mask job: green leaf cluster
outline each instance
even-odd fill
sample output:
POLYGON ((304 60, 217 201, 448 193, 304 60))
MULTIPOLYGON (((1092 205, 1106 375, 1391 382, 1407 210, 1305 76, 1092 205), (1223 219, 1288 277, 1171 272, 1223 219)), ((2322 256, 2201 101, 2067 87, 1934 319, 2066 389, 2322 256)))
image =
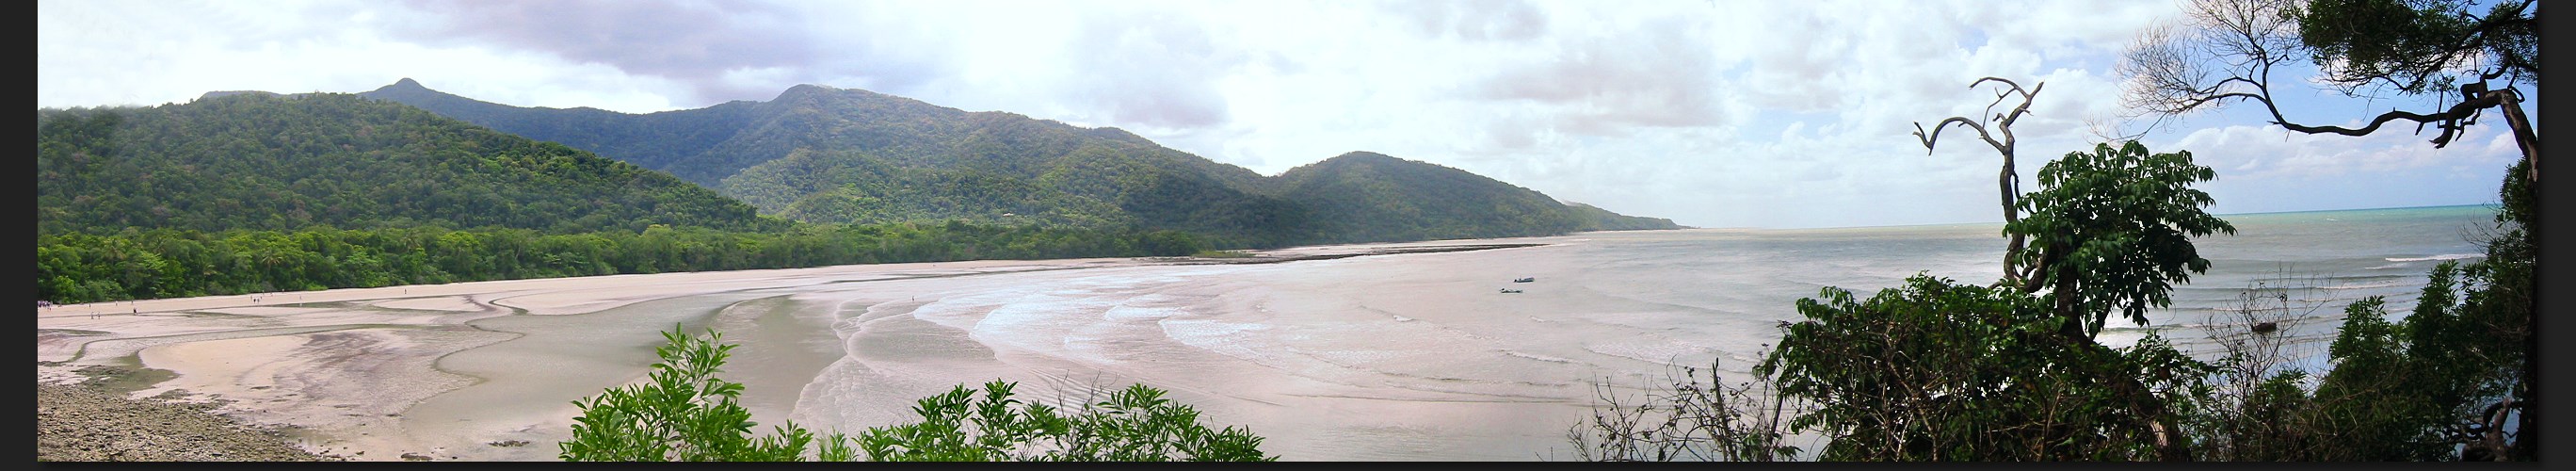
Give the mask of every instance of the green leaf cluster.
POLYGON ((2535 399, 2537 369, 2533 365, 2537 259, 2537 203, 2522 162, 2509 169, 2500 193, 2505 204, 2497 217, 2497 231, 2486 242, 2486 257, 2472 263, 2444 262, 2433 269, 2413 311, 2391 322, 2384 298, 2372 297, 2348 305, 2344 321, 2328 351, 2333 367, 2322 374, 2311 391, 2300 386, 2304 372, 2287 372, 2248 404, 2245 419, 2273 426, 2238 432, 2226 453, 2230 458, 2254 460, 2347 461, 2364 460, 2433 461, 2507 459, 2527 462, 2540 454, 2532 434, 2535 416, 2528 408, 2535 399))
POLYGON ((821 461, 848 461, 854 456, 843 435, 826 435, 818 445, 813 434, 791 423, 774 427, 774 434, 755 438, 748 435, 754 425, 748 411, 737 402, 744 385, 715 377, 736 345, 722 343, 720 333, 710 330, 705 339, 691 336, 676 328, 663 334, 669 343, 655 350, 662 361, 654 364, 646 382, 619 387, 573 402, 582 412, 572 429, 572 439, 558 444, 564 461, 800 461, 806 458, 809 445, 821 461))
POLYGON ((2192 164, 2188 152, 2152 154, 2140 143, 2129 142, 2117 148, 2106 144, 2047 163, 2038 174, 2042 189, 2019 199, 2019 209, 2030 215, 2005 225, 2006 234, 2027 236, 2035 249, 2011 253, 2031 274, 1985 286, 1967 286, 1919 274, 1864 301, 1832 286, 1795 304, 1804 321, 1784 324, 1781 343, 1756 370, 1779 384, 1778 393, 1814 404, 1814 409, 1789 421, 1791 429, 1825 433, 1820 459, 1890 461, 2190 460, 2196 457, 2195 436, 2206 434, 2208 411, 2216 390, 2208 381, 2218 368, 2183 354, 2152 332, 2129 348, 2112 349, 2093 340, 2114 310, 2143 325, 2145 308, 2168 305, 2170 286, 2208 268, 2189 239, 2234 228, 2201 210, 2212 199, 2188 185, 2213 178, 2210 169, 2192 164))
POLYGON ((872 428, 858 437, 859 447, 876 461, 1275 461, 1257 449, 1263 439, 1238 426, 1214 430, 1198 423, 1198 410, 1161 397, 1165 392, 1139 384, 1110 394, 1106 400, 1086 405, 1079 413, 1067 415, 1047 405, 1012 398, 1015 383, 996 381, 986 383, 981 391, 961 385, 947 393, 922 399, 913 410, 923 419, 919 422, 872 428))
POLYGON ((2005 233, 2029 236, 2031 250, 2018 252, 2020 265, 2034 268, 2031 285, 2050 290, 2057 314, 2070 319, 2069 331, 2097 336, 2112 311, 2144 326, 2147 308, 2169 306, 2171 285, 2188 282, 2191 273, 2206 272, 2210 262, 2199 255, 2190 239, 2215 233, 2235 234, 2233 225, 2202 210, 2214 200, 2207 194, 2188 186, 2215 178, 2210 168, 2193 164, 2189 151, 2152 154, 2139 142, 2129 141, 2117 148, 2099 143, 2092 152, 2073 152, 2045 165, 2037 175, 2042 189, 2019 200, 2020 209, 2029 216, 2005 225, 2005 233))
POLYGON ((2489 2, 2483 15, 2473 10, 2478 2, 2466 0, 2312 0, 2284 13, 2297 21, 2299 38, 2317 65, 2331 69, 2327 80, 2348 87, 2372 85, 2386 86, 2408 94, 2450 91, 2446 88, 2459 80, 2451 75, 2481 59, 2489 63, 2474 67, 2482 73, 2495 73, 2484 80, 2504 76, 2537 83, 2539 75, 2537 0, 2509 0, 2489 2))
POLYGON ((1163 391, 1137 383, 1073 414, 1059 413, 1057 408, 1011 398, 1015 382, 989 381, 980 392, 961 384, 950 392, 921 399, 913 410, 923 418, 919 422, 871 428, 856 438, 836 433, 820 435, 791 423, 774 427, 771 435, 752 437, 750 413, 737 402, 744 385, 715 377, 736 345, 723 343, 720 333, 710 330, 705 337, 688 336, 678 327, 663 333, 667 343, 655 350, 660 358, 644 382, 614 388, 573 402, 581 410, 570 440, 559 443, 561 459, 571 461, 852 461, 862 455, 873 461, 1276 461, 1257 449, 1263 439, 1238 426, 1214 431, 1199 423, 1197 409, 1163 398, 1163 391))
POLYGON ((1878 461, 2000 461, 2141 460, 2158 458, 2155 421, 2174 411, 2163 410, 2210 391, 2201 380, 2211 369, 2152 336, 2126 349, 2113 349, 2072 339, 2059 332, 2062 321, 2041 298, 2012 289, 1953 284, 1947 279, 1918 274, 1865 300, 1856 300, 1849 291, 1830 287, 1796 304, 1805 321, 1784 325, 1782 343, 1755 371, 1777 377, 1779 393, 1811 402, 1812 409, 1788 422, 1793 430, 1822 432, 1828 440, 1818 459, 1878 461), (2136 401, 2135 392, 2165 397, 2160 405, 2136 401))

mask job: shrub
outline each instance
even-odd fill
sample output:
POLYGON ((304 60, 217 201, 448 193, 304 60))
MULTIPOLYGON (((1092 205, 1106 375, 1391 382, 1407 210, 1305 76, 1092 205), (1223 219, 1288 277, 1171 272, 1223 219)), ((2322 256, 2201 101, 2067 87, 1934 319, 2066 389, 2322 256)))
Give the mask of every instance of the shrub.
POLYGON ((750 413, 737 402, 744 385, 714 377, 735 346, 721 343, 721 334, 710 330, 704 338, 688 336, 676 327, 663 334, 669 343, 655 350, 662 361, 653 365, 648 382, 619 387, 574 402, 582 411, 573 428, 573 439, 559 444, 565 461, 853 461, 857 454, 850 444, 858 443, 871 461, 1274 461, 1256 448, 1263 439, 1237 426, 1214 431, 1198 423, 1198 410, 1163 398, 1164 391, 1138 384, 1111 394, 1107 400, 1084 406, 1080 415, 1059 415, 1054 407, 1011 399, 1012 382, 987 382, 983 399, 976 400, 977 390, 961 385, 948 393, 921 399, 915 410, 922 422, 873 428, 855 439, 838 433, 819 436, 792 423, 775 427, 772 436, 751 437, 750 413))

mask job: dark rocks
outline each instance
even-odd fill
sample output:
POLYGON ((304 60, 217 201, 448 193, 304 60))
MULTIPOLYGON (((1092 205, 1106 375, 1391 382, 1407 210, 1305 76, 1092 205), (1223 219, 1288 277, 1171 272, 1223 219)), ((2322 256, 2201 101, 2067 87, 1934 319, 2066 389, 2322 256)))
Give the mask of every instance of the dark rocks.
POLYGON ((119 394, 87 386, 37 384, 37 461, 335 461, 331 458, 302 450, 281 434, 252 428, 206 410, 205 406, 126 398, 119 394))

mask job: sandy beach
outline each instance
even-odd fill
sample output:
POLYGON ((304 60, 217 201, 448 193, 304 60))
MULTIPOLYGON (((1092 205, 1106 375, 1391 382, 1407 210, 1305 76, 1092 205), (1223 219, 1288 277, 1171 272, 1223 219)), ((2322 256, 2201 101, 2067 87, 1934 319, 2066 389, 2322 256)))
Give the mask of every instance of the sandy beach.
MULTIPOLYGON (((550 461, 578 411, 570 401, 643 377, 662 332, 676 324, 727 331, 729 342, 745 344, 727 369, 820 370, 836 353, 798 354, 798 343, 829 342, 833 334, 828 319, 800 328, 792 314, 757 301, 773 291, 807 286, 1139 266, 1322 260, 1374 254, 1453 251, 1516 246, 1447 242, 1306 247, 1254 252, 1247 258, 1136 258, 922 263, 497 281, 64 305, 37 308, 39 384, 102 383, 129 396, 205 404, 209 410, 248 424, 281 430, 309 452, 355 460, 550 461), (569 321, 592 315, 616 315, 614 323, 569 321)), ((744 397, 765 432, 794 406, 797 390, 753 390, 744 397)))

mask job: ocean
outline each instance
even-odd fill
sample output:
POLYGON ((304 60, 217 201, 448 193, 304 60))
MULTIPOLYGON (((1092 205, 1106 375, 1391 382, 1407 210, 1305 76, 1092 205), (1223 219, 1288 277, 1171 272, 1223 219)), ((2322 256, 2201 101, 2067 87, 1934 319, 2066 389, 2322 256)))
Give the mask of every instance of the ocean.
MULTIPOLYGON (((859 281, 747 290, 629 306, 637 312, 715 312, 703 323, 744 344, 726 375, 749 386, 744 399, 764 425, 787 419, 811 429, 850 432, 912 420, 915 399, 996 379, 1017 382, 1019 399, 1079 405, 1136 382, 1169 391, 1168 398, 1201 410, 1204 424, 1247 427, 1283 460, 1518 461, 1575 459, 1565 436, 1609 394, 1626 402, 1673 379, 1684 367, 1709 368, 1738 382, 1778 337, 1778 323, 1798 320, 1793 301, 1835 286, 1865 297, 1919 272, 1979 285, 1998 278, 2003 244, 1999 223, 1792 230, 1720 229, 1581 233, 1567 236, 1481 241, 1542 243, 1546 246, 1263 264, 1107 267, 937 278, 859 281)), ((2173 306, 2153 311, 2144 327, 2117 320, 2101 335, 2105 343, 2126 344, 2153 332, 2206 359, 2219 350, 2210 333, 2240 330, 2248 293, 2270 295, 2289 315, 2281 321, 2294 363, 2316 370, 2349 302, 2382 295, 2394 316, 2409 311, 2435 263, 2480 257, 2479 235, 2494 228, 2492 205, 2227 215, 2239 232, 2195 241, 2212 268, 2173 290, 2173 306)))

